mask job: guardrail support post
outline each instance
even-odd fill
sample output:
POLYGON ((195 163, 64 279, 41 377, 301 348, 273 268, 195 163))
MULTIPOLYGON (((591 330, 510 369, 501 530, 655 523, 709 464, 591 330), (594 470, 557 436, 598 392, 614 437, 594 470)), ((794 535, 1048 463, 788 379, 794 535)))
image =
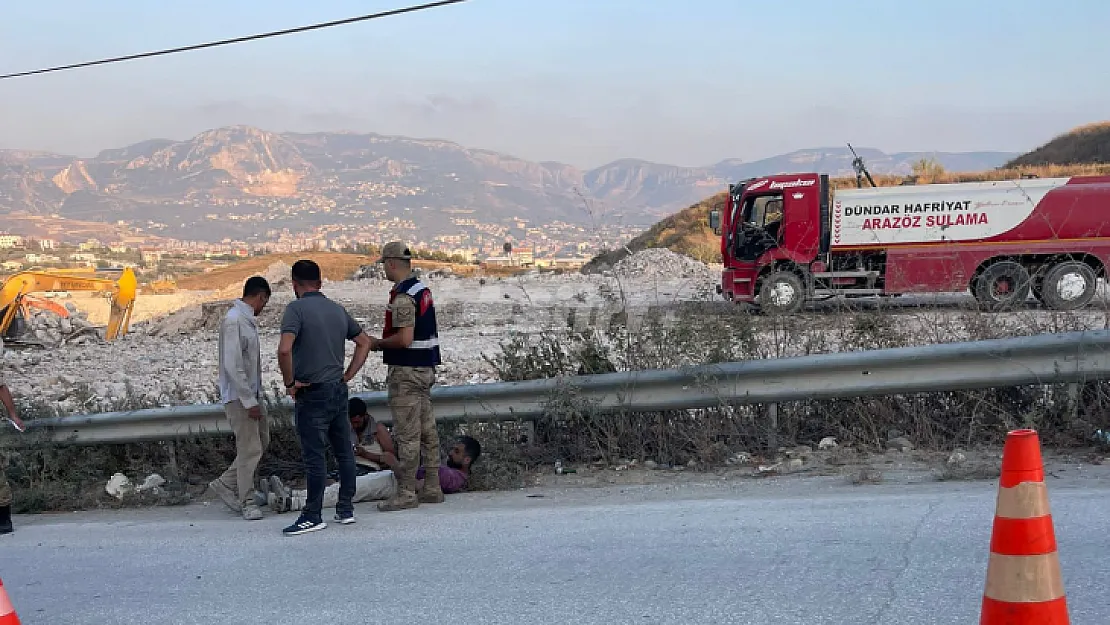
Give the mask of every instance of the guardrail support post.
POLYGON ((767 442, 771 455, 778 451, 778 435, 777 431, 778 425, 778 407, 777 403, 769 403, 767 407, 768 425, 767 442))
POLYGON ((1069 383, 1067 386, 1067 414, 1068 420, 1074 422, 1078 417, 1079 412, 1082 387, 1080 383, 1069 383))
POLYGON ((166 443, 168 456, 168 465, 172 475, 176 477, 180 475, 176 452, 176 442, 171 440, 166 443))

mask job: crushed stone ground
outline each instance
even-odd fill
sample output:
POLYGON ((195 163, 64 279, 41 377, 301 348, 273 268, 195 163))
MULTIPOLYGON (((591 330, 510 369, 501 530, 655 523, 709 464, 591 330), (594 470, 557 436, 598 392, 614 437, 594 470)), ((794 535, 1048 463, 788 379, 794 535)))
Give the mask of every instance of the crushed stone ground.
MULTIPOLYGON (((484 383, 498 380, 486 357, 493 357, 511 334, 565 331, 572 314, 576 328, 605 326, 622 309, 636 313, 664 310, 674 324, 688 323, 688 308, 734 320, 739 309, 715 293, 721 270, 666 250, 646 250, 628 257, 608 272, 588 275, 533 272, 519 277, 462 277, 431 271, 423 279, 433 288, 439 318, 444 363, 437 378, 441 385, 484 383)), ((217 328, 222 313, 241 292, 241 284, 213 285, 213 291, 139 296, 130 334, 111 343, 90 339, 72 341, 58 347, 7 349, 2 363, 15 396, 35 399, 62 413, 99 412, 133 393, 161 406, 212 401, 217 393, 217 328)), ((769 357, 800 355, 802 350, 835 351, 857 331, 849 316, 830 311, 809 313, 797 331, 813 336, 792 346, 783 343, 776 327, 756 334, 769 357)), ((361 270, 360 279, 325 283, 324 293, 343 304, 373 334, 380 335, 390 285, 373 270, 361 270)), ((1035 310, 989 316, 992 332, 1021 334, 1105 327, 1107 312, 1096 307, 1068 314, 1035 310)), ((920 344, 969 339, 964 313, 939 299, 941 307, 896 310, 898 327, 920 344)), ((274 286, 274 295, 260 320, 265 386, 280 389, 276 352, 281 312, 293 298, 286 264, 276 262, 265 274, 274 286)), ((372 354, 361 376, 351 383, 355 392, 380 388, 386 372, 378 354, 372 354)), ((94 325, 106 321, 107 301, 98 297, 75 297, 66 301, 94 325)), ((35 321, 38 332, 61 330, 61 324, 44 318, 35 321)), ((898 298, 904 304, 913 298, 898 298)))
MULTIPOLYGON (((134 392, 148 401, 167 405, 211 401, 217 388, 217 332, 219 319, 231 301, 241 294, 242 284, 213 285, 213 290, 138 296, 130 334, 112 343, 96 340, 54 348, 6 350, 5 366, 15 395, 38 398, 64 413, 96 412, 134 392)), ((423 277, 433 289, 440 323, 444 362, 438 377, 440 384, 460 384, 496 381, 495 372, 482 356, 492 356, 511 332, 537 333, 546 329, 566 328, 569 309, 585 310, 599 320, 624 307, 668 306, 676 302, 718 298, 710 295, 720 275, 698 261, 678 262, 668 254, 646 254, 642 262, 629 264, 631 276, 534 273, 517 277, 460 277, 442 272, 429 272, 423 277), (678 275, 661 274, 659 257, 667 258, 678 275), (701 266, 700 272, 692 269, 690 263, 701 266)), ((346 306, 366 329, 380 336, 390 284, 375 271, 364 269, 357 280, 326 283, 324 293, 346 306)), ((260 319, 265 386, 280 384, 276 353, 281 312, 293 298, 287 263, 275 263, 264 274, 274 287, 273 297, 260 319)), ((75 297, 68 300, 93 325, 107 321, 107 299, 75 297)), ((373 389, 384 380, 385 368, 373 354, 360 377, 352 382, 353 391, 373 389)), ((41 330, 55 327, 45 317, 37 322, 41 330)))

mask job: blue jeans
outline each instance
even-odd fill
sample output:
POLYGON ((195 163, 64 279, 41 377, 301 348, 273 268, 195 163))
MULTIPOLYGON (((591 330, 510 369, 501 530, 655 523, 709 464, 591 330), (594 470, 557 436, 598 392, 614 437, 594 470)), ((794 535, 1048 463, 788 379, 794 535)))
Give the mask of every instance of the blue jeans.
POLYGON ((348 385, 340 380, 334 382, 314 383, 298 392, 295 402, 294 415, 307 476, 307 497, 301 516, 320 523, 323 498, 327 478, 326 449, 329 442, 338 464, 340 484, 336 514, 345 515, 353 512, 353 497, 355 493, 355 461, 351 437, 351 427, 348 414, 348 385))

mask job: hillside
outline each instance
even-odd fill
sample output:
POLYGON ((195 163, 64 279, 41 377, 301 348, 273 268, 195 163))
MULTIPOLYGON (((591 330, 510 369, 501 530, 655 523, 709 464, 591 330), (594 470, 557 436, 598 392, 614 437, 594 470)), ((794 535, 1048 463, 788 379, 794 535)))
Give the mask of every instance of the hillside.
MULTIPOLYGON (((742 178, 801 169, 843 174, 851 172, 851 156, 846 148, 817 148, 750 162, 729 159, 702 167, 682 167, 627 158, 589 170, 552 162, 535 162, 491 151, 469 148, 444 140, 352 133, 276 133, 243 125, 209 130, 185 140, 153 139, 122 148, 105 150, 91 158, 0 149, 0 215, 23 211, 32 215, 111 223, 122 222, 142 234, 211 241, 238 240, 250 243, 269 239, 280 232, 306 232, 320 227, 358 237, 357 228, 392 221, 407 240, 424 241, 438 235, 459 233, 458 219, 505 225, 524 219, 537 227, 557 222, 591 224, 582 199, 603 204, 606 214, 619 215, 622 223, 643 227, 742 178)), ((947 168, 976 169, 995 167, 1015 155, 1000 153, 885 153, 859 147, 875 173, 905 174, 915 160, 931 155, 947 168)))
POLYGON ((727 193, 719 193, 678 212, 655 224, 645 232, 628 242, 624 247, 597 255, 581 269, 582 273, 596 273, 614 265, 625 257, 648 248, 665 248, 691 257, 706 263, 721 263, 719 239, 708 226, 708 214, 714 208, 721 209, 724 205, 727 193))
MULTIPOLYGON (((288 275, 267 275, 275 264, 282 264, 289 267, 299 259, 308 258, 319 264, 325 280, 334 281, 349 280, 360 266, 375 263, 377 256, 334 252, 300 252, 256 256, 202 273, 180 277, 176 281, 178 287, 185 290, 210 290, 227 288, 231 285, 239 285, 252 275, 264 275, 273 282, 280 280, 288 281, 288 275)), ((425 269, 446 267, 458 274, 465 275, 473 271, 475 267, 471 265, 464 266, 435 261, 413 260, 413 266, 425 269)), ((285 284, 286 289, 293 288, 285 284)))
MULTIPOLYGON (((708 228, 708 215, 712 208, 722 209, 726 198, 723 192, 710 197, 660 221, 619 249, 607 251, 596 256, 582 268, 582 273, 595 273, 610 267, 628 255, 649 248, 660 247, 684 254, 707 263, 721 263, 719 238, 708 228)), ((1024 175, 1043 177, 1089 175, 1110 175, 1110 165, 1054 165, 1015 167, 977 172, 953 173, 934 166, 923 168, 919 164, 917 184, 973 182, 1019 179, 1024 175)), ((907 180, 905 176, 877 175, 872 172, 877 186, 897 186, 907 180)), ((856 187, 855 177, 840 177, 830 179, 830 185, 835 189, 856 187)))
POLYGON ((1009 162, 1006 167, 1010 168, 1053 165, 1110 164, 1110 121, 1081 126, 1055 138, 1040 147, 1009 162))

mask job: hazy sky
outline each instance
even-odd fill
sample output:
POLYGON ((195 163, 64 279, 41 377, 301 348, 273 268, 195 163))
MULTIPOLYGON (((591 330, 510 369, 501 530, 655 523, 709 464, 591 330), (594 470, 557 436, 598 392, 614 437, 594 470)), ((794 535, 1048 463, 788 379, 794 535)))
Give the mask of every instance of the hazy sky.
MULTIPOLYGON (((248 124, 279 131, 349 130, 443 138, 537 160, 557 160, 588 168, 625 156, 683 165, 705 165, 727 157, 751 160, 799 148, 851 144, 887 150, 1026 150, 1075 125, 1108 117, 1110 4, 1102 0, 993 0, 744 2, 740 0, 474 0, 445 8, 228 47, 0 82, 0 148, 44 149, 85 156, 149 138, 183 139, 220 125, 248 124)), ((188 2, 102 0, 0 1, 0 74, 296 26, 421 3, 417 1, 192 0, 188 2)))

